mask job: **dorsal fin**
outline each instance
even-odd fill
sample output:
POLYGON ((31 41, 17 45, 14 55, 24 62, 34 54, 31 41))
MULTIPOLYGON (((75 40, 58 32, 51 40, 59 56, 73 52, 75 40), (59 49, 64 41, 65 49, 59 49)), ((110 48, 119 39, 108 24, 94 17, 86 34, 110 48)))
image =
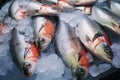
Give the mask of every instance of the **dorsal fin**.
POLYGON ((90 40, 90 39, 86 34, 86 40, 87 42, 92 40, 90 40))
POLYGON ((113 27, 119 26, 120 28, 120 25, 118 25, 113 22, 111 22, 111 23, 113 27))

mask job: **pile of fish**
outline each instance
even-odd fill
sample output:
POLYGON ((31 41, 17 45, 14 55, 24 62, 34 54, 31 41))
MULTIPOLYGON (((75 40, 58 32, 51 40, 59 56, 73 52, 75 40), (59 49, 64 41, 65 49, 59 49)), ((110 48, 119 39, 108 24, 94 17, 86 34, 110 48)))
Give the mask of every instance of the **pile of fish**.
MULTIPOLYGON (((50 44, 52 45, 55 52, 63 61, 66 67, 70 69, 73 75, 79 79, 77 80, 86 79, 87 75, 93 70, 93 66, 92 68, 90 62, 88 55, 87 57, 89 51, 94 57, 96 57, 101 61, 105 62, 106 63, 114 65, 113 60, 114 62, 114 52, 111 47, 112 43, 112 42, 108 34, 104 29, 107 28, 111 30, 114 33, 119 36, 120 34, 120 11, 119 7, 120 5, 120 1, 114 0, 106 0, 102 2, 100 2, 96 0, 44 0, 14 0, 10 3, 9 10, 5 12, 0 17, 0 35, 9 34, 10 34, 11 37, 9 41, 9 44, 11 56, 14 62, 23 73, 28 77, 32 76, 36 68, 36 66, 40 57, 42 52, 46 51, 50 44), (9 19, 16 21, 24 21, 24 19, 28 19, 32 21, 29 22, 33 30, 33 34, 27 33, 24 29, 25 27, 19 25, 19 27, 17 23, 11 27, 7 26, 7 21, 4 20, 9 19), (9 31, 5 32, 3 31, 5 27, 9 27, 9 31), (62 15, 66 15, 67 19, 63 19, 66 17, 61 17, 62 15), (74 20, 76 21, 72 24, 73 19, 74 20), (27 36, 31 36, 28 39, 27 36), (77 13, 77 15, 73 14, 77 13), (77 18, 75 17, 78 16, 77 18)), ((1 41, 0 44, 1 44, 5 41, 1 41)), ((108 67, 106 70, 108 70, 109 67, 106 65, 104 65, 108 67)), ((119 65, 114 67, 118 68, 119 65)), ((97 76, 92 76, 95 77, 97 76)))

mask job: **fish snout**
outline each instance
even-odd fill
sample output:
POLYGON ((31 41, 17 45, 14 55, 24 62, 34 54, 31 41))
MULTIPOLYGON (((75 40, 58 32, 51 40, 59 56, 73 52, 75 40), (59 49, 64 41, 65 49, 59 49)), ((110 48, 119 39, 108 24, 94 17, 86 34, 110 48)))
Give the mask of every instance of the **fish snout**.
POLYGON ((75 69, 74 70, 73 72, 75 76, 80 77, 84 77, 86 73, 85 74, 85 70, 81 67, 79 67, 75 69))
POLYGON ((52 40, 47 37, 39 37, 37 41, 36 42, 37 47, 42 51, 46 49, 46 48, 49 44, 51 41, 52 40))
POLYGON ((31 69, 32 65, 30 63, 26 62, 23 64, 23 71, 26 77, 27 76, 28 77, 32 75, 32 73, 30 69, 31 69))

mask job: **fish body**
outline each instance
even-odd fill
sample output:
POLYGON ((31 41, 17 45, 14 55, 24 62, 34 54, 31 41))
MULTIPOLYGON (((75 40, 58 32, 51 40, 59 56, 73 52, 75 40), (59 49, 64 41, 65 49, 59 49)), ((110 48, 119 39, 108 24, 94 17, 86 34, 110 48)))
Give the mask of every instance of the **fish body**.
POLYGON ((85 68, 87 69, 89 65, 89 64, 88 60, 84 58, 86 56, 81 55, 80 51, 83 50, 84 50, 79 42, 78 38, 76 37, 74 29, 71 28, 68 24, 63 21, 61 21, 57 30, 55 34, 55 42, 56 52, 59 53, 59 54, 62 58, 64 62, 67 67, 72 69, 74 75, 75 74, 77 76, 85 76, 86 72, 87 73, 85 69, 85 68), (82 62, 80 61, 82 56, 83 59, 81 59, 85 62, 82 62), (84 64, 82 63, 87 62, 84 64), (80 65, 83 64, 82 66, 80 65), (80 60, 79 59, 80 57, 80 60), (84 59, 86 60, 83 60, 84 59))
POLYGON ((79 38, 80 40, 88 50, 89 50, 96 56, 102 60, 106 62, 111 62, 112 58, 112 51, 110 47, 111 43, 106 33, 102 30, 98 24, 93 21, 89 19, 87 15, 83 15, 83 18, 82 16, 81 21, 79 25, 76 30, 79 38))
POLYGON ((12 37, 10 41, 10 49, 13 60, 15 63, 19 68, 27 77, 31 76, 34 72, 36 66, 39 56, 39 52, 37 48, 33 43, 27 42, 25 40, 24 34, 23 36, 18 29, 14 28, 12 32, 12 37))
POLYGON ((34 32, 35 40, 36 44, 41 51, 42 49, 42 51, 46 49, 50 43, 54 35, 55 29, 55 25, 54 24, 49 18, 41 16, 36 16, 38 17, 34 17, 33 20, 33 25, 32 25, 34 32))
POLYGON ((112 30, 118 34, 120 34, 120 18, 116 15, 107 9, 103 8, 100 6, 95 5, 94 7, 93 5, 92 11, 92 15, 95 21, 104 26, 105 27, 106 27, 112 30))
POLYGON ((54 7, 47 5, 41 3, 36 1, 27 1, 25 0, 21 2, 18 0, 13 0, 13 1, 10 6, 9 9, 9 13, 11 17, 20 20, 18 19, 23 19, 24 18, 28 15, 34 16, 35 15, 51 15, 58 14, 58 10, 54 7))

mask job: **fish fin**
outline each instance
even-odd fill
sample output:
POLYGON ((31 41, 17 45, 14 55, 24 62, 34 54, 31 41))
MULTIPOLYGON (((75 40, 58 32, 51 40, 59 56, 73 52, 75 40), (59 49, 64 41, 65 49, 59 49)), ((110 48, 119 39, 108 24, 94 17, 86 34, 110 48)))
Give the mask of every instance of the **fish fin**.
POLYGON ((97 32, 94 36, 92 40, 94 41, 95 39, 101 36, 105 36, 100 32, 97 32))
POLYGON ((105 38, 108 44, 111 45, 112 45, 112 43, 108 35, 106 34, 108 33, 104 33, 105 38))
POLYGON ((115 30, 120 29, 120 25, 118 25, 115 23, 111 21, 111 23, 113 27, 115 30))
POLYGON ((84 56, 82 56, 80 60, 80 65, 85 67, 88 68, 89 68, 90 64, 88 59, 87 59, 86 55, 84 56))
POLYGON ((110 0, 105 0, 103 3, 107 4, 110 9, 111 1, 110 0))
POLYGON ((87 68, 88 68, 90 64, 89 63, 88 58, 87 58, 85 49, 82 47, 80 53, 81 56, 80 57, 79 61, 81 66, 83 66, 87 68))
POLYGON ((86 40, 87 42, 92 40, 90 40, 90 39, 86 34, 86 40))

